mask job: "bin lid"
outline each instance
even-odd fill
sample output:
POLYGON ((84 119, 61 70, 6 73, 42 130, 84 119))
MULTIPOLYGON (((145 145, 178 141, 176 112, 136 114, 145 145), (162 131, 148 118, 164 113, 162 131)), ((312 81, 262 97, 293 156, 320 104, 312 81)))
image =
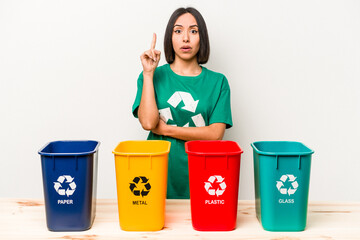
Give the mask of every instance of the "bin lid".
POLYGON ((185 152, 188 154, 197 155, 210 156, 214 156, 235 155, 239 155, 244 152, 243 151, 238 145, 237 143, 233 141, 219 140, 198 140, 194 141, 189 141, 185 143, 185 152))
POLYGON ((89 140, 63 140, 59 141, 53 141, 48 143, 42 148, 37 152, 42 156, 83 156, 92 154, 98 151, 98 150, 100 143, 99 141, 89 140))
POLYGON ((291 141, 259 141, 251 143, 251 146, 256 153, 262 155, 281 156, 291 156, 296 155, 294 156, 305 155, 309 155, 314 153, 314 151, 309 148, 302 143, 301 142, 291 141))
POLYGON ((124 141, 119 143, 113 151, 112 153, 119 156, 156 156, 165 155, 169 153, 170 151, 171 142, 163 140, 131 140, 127 141, 124 141))

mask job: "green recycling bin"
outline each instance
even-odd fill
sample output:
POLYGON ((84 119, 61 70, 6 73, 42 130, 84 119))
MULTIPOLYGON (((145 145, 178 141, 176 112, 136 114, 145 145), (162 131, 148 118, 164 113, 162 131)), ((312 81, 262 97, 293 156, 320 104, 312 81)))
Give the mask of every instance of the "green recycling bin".
POLYGON ((255 192, 256 210, 256 215, 265 230, 272 231, 302 231, 306 228, 308 198, 310 175, 311 161, 311 157, 314 152, 303 144, 299 142, 283 141, 259 141, 251 144, 253 149, 254 167, 255 192))

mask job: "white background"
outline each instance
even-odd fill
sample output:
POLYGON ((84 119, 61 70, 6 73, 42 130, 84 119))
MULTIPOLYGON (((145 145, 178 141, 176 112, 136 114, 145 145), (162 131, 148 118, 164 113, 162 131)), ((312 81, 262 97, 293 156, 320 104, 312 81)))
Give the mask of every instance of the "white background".
MULTIPOLYGON (((352 1, 207 1, 149 1, 24 1, 0 0, 0 147, 0 197, 43 198, 40 158, 37 152, 46 142, 57 140, 90 139, 101 141, 98 174, 98 198, 116 198, 114 160, 112 151, 120 141, 146 138, 147 134, 130 112, 136 91, 136 80, 142 70, 139 55, 150 47, 153 31, 158 34, 157 49, 163 51, 163 40, 166 24, 172 12, 178 7, 194 6, 204 15, 210 36, 211 50, 210 61, 204 66, 227 75, 232 93, 231 99, 234 127, 226 132, 225 139, 236 141, 243 149, 240 183, 240 199, 253 199, 253 163, 251 142, 262 140, 293 140, 302 142, 315 151, 311 168, 310 200, 340 200, 359 201, 360 139, 360 1, 352 1)), ((166 63, 163 55, 159 65, 166 63)))

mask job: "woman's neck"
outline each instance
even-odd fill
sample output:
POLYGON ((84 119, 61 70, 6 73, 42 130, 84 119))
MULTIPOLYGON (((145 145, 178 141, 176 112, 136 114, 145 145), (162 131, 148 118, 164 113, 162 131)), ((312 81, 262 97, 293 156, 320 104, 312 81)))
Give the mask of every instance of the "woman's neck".
POLYGON ((202 70, 202 69, 197 62, 197 60, 195 57, 193 60, 189 61, 185 61, 181 59, 177 58, 176 57, 174 61, 170 66, 172 70, 172 71, 179 75, 184 76, 196 76, 200 74, 202 70))

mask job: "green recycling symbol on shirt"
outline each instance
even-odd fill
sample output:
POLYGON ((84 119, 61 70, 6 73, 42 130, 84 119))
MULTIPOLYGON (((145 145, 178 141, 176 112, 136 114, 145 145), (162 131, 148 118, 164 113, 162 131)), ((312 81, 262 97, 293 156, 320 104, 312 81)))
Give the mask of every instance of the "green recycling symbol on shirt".
MULTIPOLYGON (((181 91, 176 91, 167 101, 172 107, 176 108, 182 100, 184 104, 184 105, 181 109, 185 111, 189 111, 190 112, 195 113, 199 100, 195 101, 190 93, 181 91)), ((170 120, 174 120, 173 119, 171 112, 170 107, 162 109, 159 110, 160 116, 161 119, 167 123, 169 119, 170 120)), ((191 118, 194 123, 196 127, 201 127, 205 126, 205 122, 201 114, 201 113, 198 114, 191 117, 191 118)), ((189 122, 182 126, 185 127, 189 127, 189 122)))

